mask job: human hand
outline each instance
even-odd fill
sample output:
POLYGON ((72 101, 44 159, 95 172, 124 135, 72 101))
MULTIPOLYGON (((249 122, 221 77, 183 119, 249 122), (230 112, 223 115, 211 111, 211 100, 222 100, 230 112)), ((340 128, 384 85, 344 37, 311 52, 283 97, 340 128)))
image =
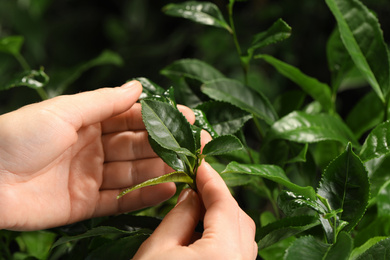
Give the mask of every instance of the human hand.
MULTIPOLYGON (((29 105, 15 111, 0 116, 0 229, 21 230, 35 230, 68 224, 89 218, 126 212, 157 204, 171 197, 175 192, 175 185, 171 182, 135 191, 117 200, 116 197, 122 189, 172 171, 153 151, 148 142, 148 135, 142 120, 140 104, 135 104, 143 90, 139 82, 133 81, 116 88, 106 88, 74 95, 58 97, 35 104, 29 105)), ((182 107, 180 109, 190 122, 195 120, 191 109, 182 107)))
POLYGON ((238 206, 221 177, 207 163, 203 162, 199 168, 197 174, 197 185, 199 196, 193 190, 189 189, 184 190, 179 197, 177 205, 167 215, 151 236, 143 243, 135 256, 132 260, 157 259, 183 260, 200 259, 256 259, 258 252, 257 244, 254 240, 255 236, 255 225, 252 219, 238 206), (203 221, 204 225, 204 231, 200 239, 194 231, 195 228, 202 214, 202 202, 203 202, 205 213, 203 221))

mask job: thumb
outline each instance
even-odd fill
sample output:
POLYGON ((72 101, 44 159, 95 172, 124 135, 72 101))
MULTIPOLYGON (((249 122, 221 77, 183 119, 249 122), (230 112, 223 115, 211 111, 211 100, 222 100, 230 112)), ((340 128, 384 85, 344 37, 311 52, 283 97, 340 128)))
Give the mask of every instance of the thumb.
POLYGON ((132 81, 126 83, 120 87, 110 88, 102 88, 77 94, 57 97, 39 103, 48 110, 52 110, 63 120, 70 123, 77 130, 83 126, 94 124, 126 111, 137 101, 142 91, 142 85, 137 81, 132 81))
POLYGON ((141 246, 150 250, 150 246, 157 246, 163 249, 176 246, 185 246, 189 244, 193 235, 195 228, 199 221, 201 206, 198 196, 192 189, 184 189, 179 196, 178 202, 174 208, 168 213, 161 223, 146 242, 151 244, 143 245, 141 246))

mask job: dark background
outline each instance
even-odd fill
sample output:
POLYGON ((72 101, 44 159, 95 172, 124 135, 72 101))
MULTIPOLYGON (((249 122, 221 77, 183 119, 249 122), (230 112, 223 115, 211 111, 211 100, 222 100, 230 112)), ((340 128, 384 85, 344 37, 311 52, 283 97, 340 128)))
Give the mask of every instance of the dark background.
MULTIPOLYGON (((109 65, 92 68, 83 74, 67 89, 65 93, 74 93, 106 86, 117 86, 131 78, 140 76, 147 77, 163 86, 168 87, 169 81, 159 74, 160 69, 180 58, 198 58, 211 64, 228 76, 238 78, 242 77, 238 58, 230 35, 224 30, 198 24, 179 18, 166 16, 161 10, 163 6, 171 2, 181 2, 164 0, 159 1, 143 0, 120 1, 52 0, 0 0, 0 38, 12 35, 21 35, 25 37, 22 54, 33 69, 43 66, 50 77, 65 78, 69 69, 93 59, 106 49, 112 50, 120 55, 125 63, 120 67, 109 65)), ((326 42, 335 25, 335 21, 323 0, 255 0, 235 3, 235 22, 240 42, 244 50, 249 46, 253 35, 265 30, 279 18, 283 18, 293 29, 292 37, 281 43, 262 50, 297 67, 307 74, 328 83, 330 78, 326 60, 326 42)), ((35 91, 26 87, 19 87, 0 92, 0 114, 30 103, 40 101, 39 97, 35 91)), ((386 42, 390 42, 390 5, 387 0, 366 0, 362 1, 377 14, 382 25, 386 42)), ((10 55, 0 53, 0 86, 5 85, 14 75, 22 70, 18 62, 10 55)), ((251 70, 254 74, 266 78, 270 85, 281 86, 292 83, 282 78, 272 69, 260 61, 256 61, 251 70)), ((219 6, 227 19, 226 8, 227 0, 216 0, 212 1, 219 6)), ((48 89, 56 87, 49 83, 48 89)), ((272 89, 267 94, 272 95, 272 89)))

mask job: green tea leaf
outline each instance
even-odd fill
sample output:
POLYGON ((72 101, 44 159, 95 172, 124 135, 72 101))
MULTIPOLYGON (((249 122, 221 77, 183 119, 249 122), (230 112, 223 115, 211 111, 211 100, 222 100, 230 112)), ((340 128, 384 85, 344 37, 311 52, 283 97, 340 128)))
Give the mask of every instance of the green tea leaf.
POLYGON ((214 129, 212 125, 209 122, 206 115, 202 110, 196 109, 192 109, 195 115, 196 120, 194 124, 210 133, 211 137, 214 138, 218 137, 219 135, 214 129))
POLYGON ((390 149, 388 145, 390 142, 390 130, 389 132, 390 122, 388 121, 379 125, 372 130, 366 139, 364 143, 360 152, 360 157, 362 161, 367 161, 371 159, 380 157, 382 155, 389 153, 390 149))
POLYGON ((343 210, 340 214, 340 219, 349 223, 345 228, 346 231, 350 231, 357 224, 364 214, 368 205, 370 185, 366 169, 358 157, 353 153, 351 145, 349 143, 344 153, 343 153, 332 162, 329 165, 323 174, 317 193, 322 197, 328 200, 332 210, 342 209, 343 210))
POLYGON ((390 238, 386 238, 386 239, 381 240, 371 247, 357 258, 356 259, 356 260, 381 259, 390 259, 390 238))
POLYGON ((161 176, 150 179, 146 181, 124 190, 117 196, 118 199, 128 193, 134 190, 145 187, 150 186, 151 186, 163 183, 171 182, 182 183, 191 184, 193 183, 193 179, 186 174, 185 172, 177 171, 176 172, 172 172, 161 176))
POLYGON ((270 260, 279 260, 283 259, 284 254, 287 249, 292 243, 296 238, 292 236, 292 237, 287 238, 259 251, 259 255, 261 258, 259 259, 270 260))
POLYGON ((324 255, 326 254, 330 247, 330 245, 322 242, 312 236, 304 236, 294 241, 290 247, 286 251, 284 256, 284 260, 294 260, 303 259, 320 260, 324 259, 324 255))
POLYGON ((373 92, 368 92, 362 99, 358 101, 349 113, 345 121, 357 138, 360 138, 364 133, 373 128, 382 122, 384 117, 383 105, 377 95, 373 92), (369 107, 371 109, 366 109, 369 107))
POLYGON ((0 41, 0 52, 2 52, 10 54, 16 56, 20 54, 20 51, 24 41, 24 37, 22 36, 7 36, 9 37, 1 38, 0 41))
POLYGON ((383 186, 384 184, 390 180, 389 167, 390 169, 390 153, 387 154, 378 158, 373 159, 366 162, 364 164, 369 174, 370 182, 371 197, 375 199, 380 190, 383 186))
POLYGON ((28 255, 37 259, 46 259, 49 255, 50 249, 56 237, 56 234, 51 232, 45 231, 34 231, 30 232, 21 232, 19 236, 16 238, 16 242, 17 242, 20 248, 25 248, 25 250, 28 255))
POLYGON ((205 145, 203 149, 202 154, 204 156, 212 156, 225 154, 233 151, 240 150, 244 147, 238 138, 232 135, 226 135, 224 136, 220 136, 212 140, 205 145))
POLYGON ((121 230, 114 227, 108 226, 101 226, 90 229, 84 233, 78 235, 72 236, 64 236, 59 239, 53 244, 52 248, 54 248, 63 244, 74 241, 77 241, 81 239, 99 236, 108 235, 135 235, 139 234, 143 232, 142 230, 138 231, 131 231, 121 230))
POLYGON ((337 27, 332 33, 328 40, 326 48, 327 54, 328 66, 331 73, 332 79, 332 85, 333 93, 336 93, 343 81, 347 76, 351 69, 355 66, 340 37, 339 29, 338 31, 337 27))
POLYGON ((268 124, 272 124, 278 117, 275 111, 267 98, 259 93, 247 87, 238 81, 233 80, 229 79, 220 79, 214 81, 208 82, 202 85, 201 89, 203 93, 204 93, 213 99, 230 103, 252 114, 257 117, 262 119, 268 124))
POLYGON ((293 191, 313 200, 315 200, 316 197, 314 189, 310 186, 306 187, 302 187, 295 184, 291 182, 285 174, 282 168, 275 165, 246 164, 240 164, 236 162, 232 162, 227 165, 224 171, 221 172, 222 177, 225 174, 231 174, 257 176, 273 181, 280 184, 293 191))
POLYGON ((214 101, 208 101, 210 102, 205 102, 198 106, 196 108, 202 111, 205 115, 207 119, 213 130, 219 135, 225 135, 234 134, 239 131, 248 120, 252 118, 252 115, 245 111, 231 104, 226 102, 214 101))
POLYGON ((331 246, 326 255, 323 259, 326 260, 332 260, 337 259, 344 260, 348 260, 351 258, 349 258, 351 254, 353 246, 353 242, 351 237, 348 233, 344 232, 342 232, 338 235, 336 243, 331 246))
POLYGON ((342 232, 339 237, 336 243, 332 245, 324 243, 320 241, 312 236, 308 236, 302 237, 294 241, 290 247, 286 251, 284 258, 286 260, 306 259, 317 260, 331 260, 335 259, 340 260, 348 260, 352 250, 352 240, 349 234, 342 232))
POLYGON ((214 3, 208 2, 204 2, 188 1, 183 3, 175 4, 169 4, 163 7, 163 12, 168 15, 173 16, 180 17, 191 20, 198 23, 211 26, 223 28, 231 32, 231 29, 224 19, 218 7, 214 3))
POLYGON ((148 234, 140 234, 136 235, 125 237, 108 242, 101 245, 86 256, 86 260, 104 260, 108 259, 123 260, 133 259, 132 258, 138 250, 141 245, 149 236, 148 234))
POLYGON ((195 149, 196 151, 200 151, 201 147, 201 134, 202 128, 199 127, 195 125, 191 125, 191 127, 195 141, 195 149))
POLYGON ((154 139, 149 137, 149 142, 152 148, 157 155, 168 165, 172 168, 177 171, 182 171, 186 172, 186 170, 187 166, 184 164, 184 160, 183 155, 178 154, 174 151, 165 148, 158 144, 154 139))
POLYGON ((373 246, 382 240, 386 239, 386 237, 374 237, 372 238, 371 238, 365 243, 361 246, 360 247, 356 247, 352 252, 350 259, 351 260, 355 260, 366 251, 373 246))
POLYGON ((332 110, 332 98, 330 88, 328 85, 320 82, 316 79, 308 76, 303 73, 298 69, 271 56, 267 55, 259 55, 255 58, 261 58, 273 66, 283 75, 291 80, 301 87, 303 91, 304 91, 309 95, 315 100, 319 102, 326 111, 332 110))
POLYGON ((290 191, 281 191, 278 198, 278 203, 279 207, 287 216, 291 216, 294 212, 302 208, 309 208, 321 214, 325 214, 325 209, 318 203, 315 201, 290 191))
MULTIPOLYGON (((284 218, 267 225, 259 229, 257 236, 259 240, 258 245, 259 250, 267 247, 277 242, 300 233, 316 226, 320 223, 317 218, 318 217, 303 215, 305 216, 292 217, 288 218, 284 218)), ((299 259, 306 259, 306 258, 301 258, 299 259)), ((313 258, 307 258, 308 260, 313 258)))
POLYGON ((140 82, 143 88, 143 92, 140 97, 140 99, 141 99, 157 95, 162 95, 165 91, 165 89, 161 87, 152 81, 146 78, 142 77, 134 78, 134 79, 140 82))
POLYGON ((174 151, 177 153, 195 157, 195 141, 193 136, 191 127, 189 123, 182 113, 170 105, 159 101, 147 100, 141 100, 143 121, 150 136, 161 146, 166 149, 174 151))
POLYGON ((382 31, 378 21, 374 14, 365 6, 360 1, 354 0, 326 0, 327 4, 337 21, 341 38, 352 59, 357 67, 365 77, 379 97, 384 103, 390 89, 390 75, 389 54, 387 46, 384 41, 382 31))
POLYGON ((276 43, 284 40, 291 36, 291 28, 286 22, 281 19, 278 19, 273 25, 264 32, 255 35, 253 38, 251 46, 248 50, 248 53, 250 57, 252 56, 255 50, 259 49, 268 45, 276 43))
POLYGON ((378 216, 390 216, 390 199, 389 201, 390 195, 390 180, 386 182, 385 182, 381 188, 380 188, 379 192, 376 197, 376 202, 377 206, 378 216))
POLYGON ((314 115, 308 114, 298 111, 294 111, 273 124, 270 129, 267 136, 270 140, 277 139, 285 139, 296 142, 303 143, 313 143, 321 141, 330 140, 338 141, 345 145, 349 142, 352 142, 356 148, 360 146, 357 140, 342 120, 337 117, 326 114, 320 114, 314 115))
POLYGON ((183 77, 197 80, 203 83, 222 78, 226 78, 223 74, 210 65, 202 61, 195 59, 182 59, 174 62, 166 67, 160 71, 161 74, 166 76, 170 78, 179 77, 183 77))

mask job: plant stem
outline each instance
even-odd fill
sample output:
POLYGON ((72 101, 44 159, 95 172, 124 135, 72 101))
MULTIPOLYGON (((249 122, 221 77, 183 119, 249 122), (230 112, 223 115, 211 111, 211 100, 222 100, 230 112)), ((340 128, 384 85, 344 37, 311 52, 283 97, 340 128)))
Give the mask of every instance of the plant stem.
POLYGON ((265 136, 264 135, 262 129, 262 128, 258 119, 255 115, 252 115, 252 117, 256 126, 257 129, 261 137, 265 136))
POLYGON ((31 70, 30 66, 29 65, 22 55, 18 54, 15 54, 14 56, 19 63, 20 63, 21 67, 25 70, 31 70))
POLYGON ((228 5, 229 24, 231 28, 231 32, 236 49, 240 59, 240 63, 242 67, 244 75, 244 79, 246 86, 248 83, 248 66, 245 64, 244 63, 241 58, 242 57, 242 53, 240 45, 238 39, 234 23, 233 16, 233 9, 234 1, 231 1, 228 5))
POLYGON ((41 87, 42 88, 35 88, 35 89, 41 98, 42 100, 46 100, 48 99, 48 95, 46 91, 41 87))

